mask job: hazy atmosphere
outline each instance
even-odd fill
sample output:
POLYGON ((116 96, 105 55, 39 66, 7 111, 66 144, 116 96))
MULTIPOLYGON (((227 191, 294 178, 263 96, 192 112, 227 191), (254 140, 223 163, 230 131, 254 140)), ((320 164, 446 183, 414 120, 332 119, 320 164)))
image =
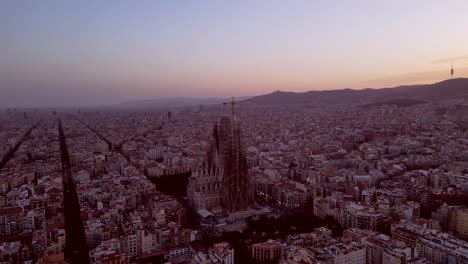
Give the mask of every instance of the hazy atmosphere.
POLYGON ((468 0, 343 0, 339 1, 287 0, 0 0, 0 263, 19 264, 347 264, 468 264, 468 0))
POLYGON ((449 71, 453 62, 456 77, 468 77, 468 1, 378 1, 345 1, 333 4, 327 1, 72 1, 6 1, 0 3, 0 107, 75 106, 107 105, 126 101, 167 97, 244 96, 265 94, 276 90, 291 91, 323 90, 347 88, 390 87, 403 84, 430 83, 450 78, 449 71))

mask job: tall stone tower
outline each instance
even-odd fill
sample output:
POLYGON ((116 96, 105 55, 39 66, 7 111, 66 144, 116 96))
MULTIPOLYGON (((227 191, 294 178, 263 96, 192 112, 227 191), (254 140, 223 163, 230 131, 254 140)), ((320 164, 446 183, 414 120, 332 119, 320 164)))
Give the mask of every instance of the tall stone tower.
POLYGON ((247 163, 241 139, 241 134, 240 123, 236 116, 232 115, 231 117, 222 117, 213 127, 213 135, 210 146, 207 152, 206 159, 202 167, 194 171, 189 181, 188 190, 188 198, 191 205, 197 210, 202 209, 206 209, 215 213, 215 208, 219 208, 226 213, 230 213, 245 210, 251 207, 254 203, 254 194, 248 170, 247 163))
POLYGON ((223 185, 224 189, 222 201, 223 201, 223 208, 225 212, 234 212, 248 209, 253 203, 253 192, 251 188, 251 180, 248 171, 247 162, 241 140, 241 136, 240 123, 234 114, 232 118, 226 117, 222 117, 218 125, 218 134, 219 146, 218 150, 219 156, 219 166, 223 168, 224 175, 223 180, 223 185))

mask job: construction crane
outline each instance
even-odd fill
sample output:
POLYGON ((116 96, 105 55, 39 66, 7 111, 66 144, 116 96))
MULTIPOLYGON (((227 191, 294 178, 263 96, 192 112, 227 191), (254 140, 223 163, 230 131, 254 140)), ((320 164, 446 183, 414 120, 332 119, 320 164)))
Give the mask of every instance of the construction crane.
POLYGON ((234 105, 239 103, 235 102, 234 98, 233 96, 231 102, 223 102, 223 105, 231 105, 231 108, 232 116, 234 116, 234 105))

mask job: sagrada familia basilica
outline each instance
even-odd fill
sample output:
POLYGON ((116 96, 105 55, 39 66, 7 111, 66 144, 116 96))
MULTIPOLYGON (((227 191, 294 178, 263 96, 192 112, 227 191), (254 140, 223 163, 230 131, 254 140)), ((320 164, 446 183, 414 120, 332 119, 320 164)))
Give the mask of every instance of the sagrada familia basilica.
POLYGON ((195 210, 205 209, 213 214, 230 213, 247 210, 254 204, 254 194, 250 177, 248 171, 247 163, 241 140, 240 122, 233 112, 231 117, 224 116, 213 126, 213 135, 211 139, 210 146, 203 166, 192 172, 189 182, 187 193, 190 204, 195 210))

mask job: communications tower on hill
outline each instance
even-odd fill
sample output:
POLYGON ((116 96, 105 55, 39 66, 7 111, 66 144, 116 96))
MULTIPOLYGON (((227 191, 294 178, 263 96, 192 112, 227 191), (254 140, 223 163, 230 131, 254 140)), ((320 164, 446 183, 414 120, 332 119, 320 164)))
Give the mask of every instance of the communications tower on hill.
POLYGON ((453 64, 452 62, 452 67, 450 72, 451 74, 451 79, 453 79, 454 71, 453 64))

